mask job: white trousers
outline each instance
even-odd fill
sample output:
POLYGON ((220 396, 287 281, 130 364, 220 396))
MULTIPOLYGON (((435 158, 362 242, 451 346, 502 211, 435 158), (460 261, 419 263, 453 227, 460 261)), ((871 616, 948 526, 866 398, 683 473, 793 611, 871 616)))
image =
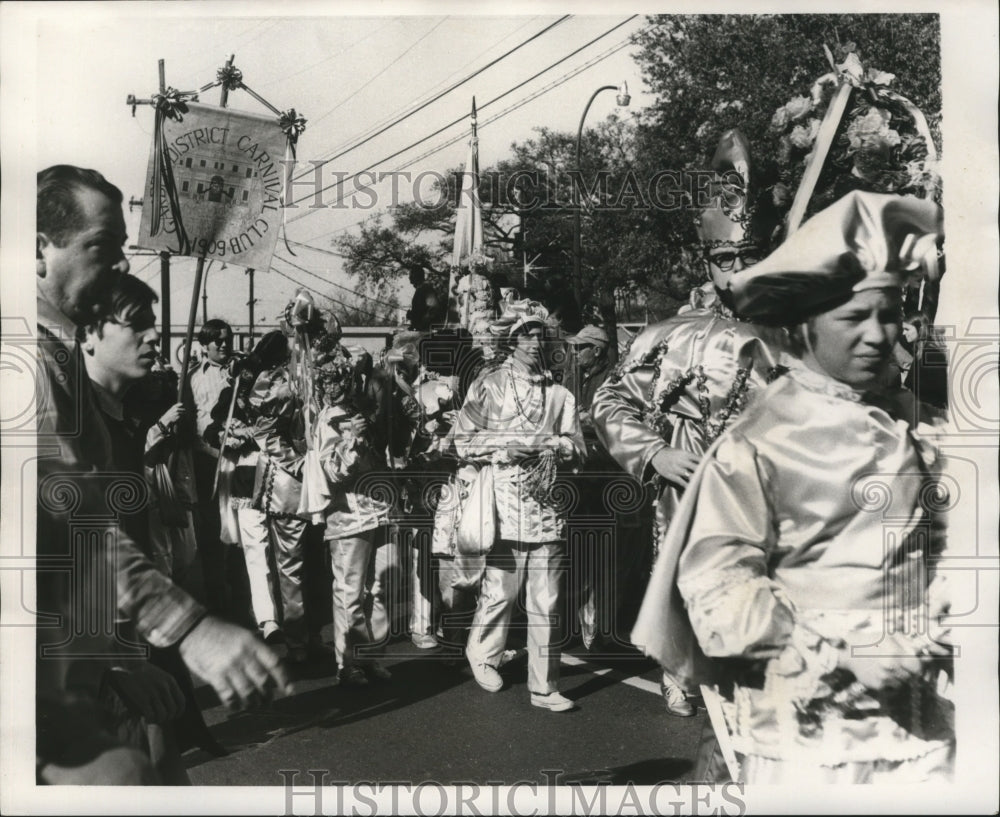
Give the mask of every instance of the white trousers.
POLYGON ((333 616, 334 646, 337 662, 341 667, 372 662, 383 650, 388 637, 388 621, 386 575, 390 560, 389 546, 385 544, 385 528, 379 528, 353 537, 326 540, 330 550, 333 579, 333 616))
POLYGON ((307 522, 294 518, 268 518, 263 512, 250 508, 242 508, 236 511, 247 569, 253 612, 259 625, 268 620, 280 621, 289 646, 303 646, 307 639, 302 592, 303 542, 307 522), (273 547, 278 580, 273 576, 268 560, 268 550, 273 547), (281 616, 278 615, 276 600, 280 601, 281 616))
POLYGON ((525 607, 527 615, 528 684, 529 692, 545 694, 558 690, 561 634, 564 623, 561 608, 566 567, 565 542, 525 543, 499 539, 488 555, 478 602, 465 652, 471 664, 484 664, 497 667, 505 648, 510 620, 521 586, 525 587, 525 607))

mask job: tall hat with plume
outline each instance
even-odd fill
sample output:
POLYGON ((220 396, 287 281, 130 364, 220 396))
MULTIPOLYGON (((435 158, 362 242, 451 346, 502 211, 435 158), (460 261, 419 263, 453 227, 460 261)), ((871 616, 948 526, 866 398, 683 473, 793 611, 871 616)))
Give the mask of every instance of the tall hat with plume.
POLYGON ((901 287, 922 275, 933 282, 939 275, 938 246, 943 238, 942 209, 930 200, 855 191, 845 196, 807 222, 767 258, 734 278, 731 283, 731 293, 736 309, 745 317, 771 323, 793 324, 849 299, 854 292, 876 288, 901 287))
POLYGON ((710 164, 714 176, 707 189, 699 189, 695 204, 703 205, 695 220, 698 237, 703 246, 707 248, 723 246, 733 247, 754 246, 767 250, 780 224, 781 212, 775 201, 774 191, 763 184, 760 169, 754 165, 747 139, 737 128, 723 133, 710 164))

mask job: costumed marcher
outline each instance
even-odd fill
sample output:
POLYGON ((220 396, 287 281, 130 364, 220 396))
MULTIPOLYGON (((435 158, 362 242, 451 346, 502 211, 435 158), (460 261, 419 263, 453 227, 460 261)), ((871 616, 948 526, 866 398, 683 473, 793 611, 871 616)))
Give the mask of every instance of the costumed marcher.
POLYGON ((251 405, 250 398, 259 374, 284 364, 288 357, 288 340, 282 332, 275 330, 264 335, 250 354, 235 366, 233 382, 221 391, 204 434, 207 443, 221 453, 222 462, 219 473, 219 495, 226 498, 236 519, 235 544, 242 550, 249 588, 253 623, 265 642, 277 646, 286 641, 278 622, 279 616, 276 600, 281 597, 268 558, 270 543, 267 515, 255 502, 258 491, 258 468, 262 455, 254 434, 256 412, 251 405))
POLYGON ((604 328, 587 324, 577 333, 564 339, 572 351, 562 384, 574 394, 588 454, 577 479, 581 497, 576 506, 589 514, 606 513, 615 517, 613 537, 607 542, 608 548, 594 547, 601 544, 592 537, 579 537, 579 552, 571 553, 569 569, 571 592, 578 591, 577 608, 582 642, 589 651, 597 645, 610 645, 623 622, 618 618, 626 603, 637 597, 637 588, 628 586, 636 579, 635 569, 647 549, 629 529, 634 516, 607 507, 605 492, 609 479, 623 471, 598 439, 590 411, 596 391, 613 371, 608 358, 609 338, 604 328))
POLYGON ((304 474, 304 504, 307 511, 325 516, 324 538, 329 548, 333 578, 333 617, 334 645, 341 684, 364 687, 370 679, 389 680, 391 676, 378 660, 388 638, 389 624, 387 589, 388 572, 386 535, 392 509, 379 487, 389 473, 387 454, 393 431, 400 432, 398 407, 392 407, 392 387, 383 381, 396 373, 376 367, 363 384, 359 363, 341 343, 335 322, 331 331, 316 338, 310 351, 313 392, 319 409, 312 431, 312 442, 304 474))
MULTIPOLYGON (((712 169, 718 176, 708 205, 699 213, 695 224, 711 282, 705 289, 694 292, 699 302, 707 304, 648 327, 636 337, 628 353, 598 391, 591 408, 594 425, 608 451, 626 471, 644 483, 652 482, 658 495, 653 547, 659 544, 690 476, 709 446, 776 372, 780 352, 788 346, 785 330, 751 322, 734 310, 729 290, 731 283, 767 254, 780 219, 770 191, 760 183, 746 139, 737 129, 723 133, 712 161, 712 169)), ((668 713, 684 717, 696 714, 679 685, 665 671, 660 684, 668 713)))
MULTIPOLYGON (((38 445, 48 453, 38 460, 37 554, 40 564, 64 565, 69 569, 37 572, 38 658, 36 665, 36 766, 38 783, 154 784, 160 781, 146 757, 111 734, 104 719, 107 712, 97 699, 113 652, 116 612, 133 623, 139 635, 158 648, 176 646, 185 665, 212 685, 221 699, 231 706, 270 699, 276 688, 288 688, 289 678, 277 655, 245 630, 215 618, 161 572, 120 525, 106 523, 108 502, 123 500, 122 492, 108 492, 109 481, 116 479, 110 438, 85 371, 76 328, 92 319, 101 296, 130 268, 121 250, 126 238, 121 192, 96 171, 59 164, 38 173, 36 253, 39 376, 44 384, 37 406, 38 445), (71 531, 91 519, 93 549, 72 548, 71 531), (72 504, 59 498, 73 496, 72 504)), ((137 685, 137 694, 150 696, 149 685, 137 685)))
POLYGON ((438 325, 443 324, 447 312, 446 305, 431 283, 426 282, 426 273, 422 267, 413 267, 409 274, 409 280, 414 289, 411 301, 411 306, 407 313, 407 319, 412 329, 421 332, 426 332, 438 325))
POLYGON ((504 682, 497 670, 504 656, 510 620, 519 593, 524 587, 527 618, 528 684, 532 705, 558 712, 574 709, 575 703, 558 692, 561 628, 565 624, 566 516, 553 497, 557 468, 579 464, 586 452, 572 392, 553 382, 543 354, 547 313, 540 304, 525 302, 510 305, 498 325, 512 347, 511 355, 496 369, 482 375, 471 387, 453 426, 453 444, 460 458, 492 469, 497 520, 497 536, 486 556, 480 595, 465 651, 476 681, 489 692, 500 691, 504 682))
MULTIPOLYGON (((302 472, 306 447, 304 423, 308 414, 301 388, 294 383, 293 361, 286 357, 258 374, 247 400, 252 426, 252 436, 260 451, 256 466, 252 507, 265 515, 266 539, 273 550, 278 592, 274 594, 275 606, 280 608, 280 628, 288 648, 289 660, 297 664, 308 659, 309 631, 303 597, 304 539, 308 522, 299 512, 302 488, 302 472)), ((261 539, 265 531, 249 531, 245 525, 250 521, 244 513, 240 520, 245 554, 249 560, 250 554, 246 547, 247 537, 261 539)))
POLYGON ((432 649, 439 646, 438 633, 444 634, 439 621, 442 610, 440 579, 440 561, 433 550, 435 504, 430 495, 443 486, 454 471, 455 461, 449 450, 448 438, 457 409, 455 392, 450 384, 455 378, 441 378, 421 367, 413 388, 421 409, 421 433, 412 446, 404 474, 403 517, 400 522, 400 532, 405 530, 410 539, 410 608, 409 629, 412 643, 420 649, 432 649))
POLYGON ((884 389, 884 374, 900 330, 903 285, 914 274, 937 278, 937 244, 942 235, 940 207, 914 198, 853 192, 812 218, 766 260, 732 280, 732 298, 741 315, 790 324, 795 357, 787 357, 789 372, 767 387, 707 454, 691 481, 671 524, 634 632, 634 640, 686 684, 712 685, 721 703, 713 719, 728 764, 742 783, 907 783, 948 779, 954 751, 953 707, 942 696, 950 670, 950 647, 931 638, 948 596, 934 576, 934 562, 944 548, 942 461, 934 442, 935 427, 916 420, 930 416, 907 391, 884 389))

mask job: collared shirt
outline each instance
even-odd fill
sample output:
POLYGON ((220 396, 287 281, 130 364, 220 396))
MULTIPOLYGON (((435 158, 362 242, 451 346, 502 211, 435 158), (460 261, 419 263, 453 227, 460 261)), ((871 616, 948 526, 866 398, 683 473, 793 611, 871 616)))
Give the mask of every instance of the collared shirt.
POLYGON ((200 362, 190 376, 190 384, 196 410, 196 425, 199 449, 218 455, 218 451, 204 442, 203 436, 205 431, 212 421, 211 413, 218 400, 221 393, 228 384, 230 379, 227 366, 207 359, 200 362))
POLYGON ((48 648, 37 668, 39 694, 54 693, 78 685, 94 689, 104 662, 84 659, 105 658, 114 651, 113 634, 107 627, 115 618, 114 605, 137 626, 138 632, 153 645, 165 647, 177 643, 205 613, 202 607, 155 568, 133 539, 112 522, 116 512, 134 500, 134 494, 113 468, 111 439, 86 372, 72 322, 40 294, 37 302, 39 374, 45 389, 38 392, 38 489, 37 558, 40 569, 38 577, 38 612, 61 615, 60 625, 39 624, 38 632, 39 648, 48 648), (102 588, 103 576, 111 569, 115 574, 109 590, 102 588))

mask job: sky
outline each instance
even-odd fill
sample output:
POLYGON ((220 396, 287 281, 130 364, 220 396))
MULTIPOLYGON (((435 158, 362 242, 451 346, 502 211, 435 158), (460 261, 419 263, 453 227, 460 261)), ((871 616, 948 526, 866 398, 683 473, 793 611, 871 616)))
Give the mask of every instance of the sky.
MULTIPOLYGON (((372 166, 375 171, 443 172, 465 162, 472 97, 479 107, 480 164, 484 167, 510 155, 510 143, 530 138, 535 127, 575 131, 589 95, 600 86, 627 81, 633 101, 622 113, 631 116, 649 102, 627 38, 643 25, 643 16, 627 13, 559 19, 564 15, 476 16, 437 14, 368 17, 314 16, 318 6, 300 7, 301 16, 218 16, 216 6, 153 3, 136 8, 129 4, 90 5, 64 14, 43 15, 37 30, 38 98, 38 167, 66 162, 99 169, 129 197, 141 198, 153 128, 153 108, 140 105, 133 116, 125 97, 148 98, 157 88, 157 59, 165 59, 166 85, 187 91, 214 81, 216 71, 232 53, 247 85, 282 111, 292 106, 308 120, 297 149, 299 162, 331 157, 553 25, 550 29, 460 87, 322 168, 323 185, 334 182, 336 172, 351 174, 372 166), (491 100, 595 39, 595 43, 495 103, 491 100), (386 162, 382 160, 458 118, 461 123, 386 162), (492 122, 494 117, 536 93, 540 95, 492 122)), ((279 244, 273 271, 255 275, 256 323, 272 323, 301 282, 337 299, 354 288, 338 257, 302 247, 301 243, 330 251, 332 240, 391 204, 392 183, 373 185, 379 200, 371 207, 368 195, 348 196, 345 208, 301 209, 287 217, 286 232, 297 258, 279 244)), ((207 274, 208 315, 237 323, 247 322, 247 277, 241 268, 213 265, 207 274)), ((174 326, 185 322, 193 281, 194 259, 172 259, 171 313, 174 326)), ((135 256, 131 270, 160 291, 159 264, 155 257, 135 256)), ((596 99, 586 118, 591 126, 616 109, 615 93, 605 92, 596 99)), ((228 107, 261 113, 267 110, 243 90, 230 92, 228 107)), ((137 234, 140 207, 126 217, 131 237, 137 234)), ((201 95, 204 103, 219 104, 218 88, 201 95)), ((400 301, 407 304, 412 287, 404 280, 400 286, 400 301)), ((410 200, 410 185, 401 179, 399 200, 410 200)), ((242 11, 234 3, 221 11, 242 11)))

